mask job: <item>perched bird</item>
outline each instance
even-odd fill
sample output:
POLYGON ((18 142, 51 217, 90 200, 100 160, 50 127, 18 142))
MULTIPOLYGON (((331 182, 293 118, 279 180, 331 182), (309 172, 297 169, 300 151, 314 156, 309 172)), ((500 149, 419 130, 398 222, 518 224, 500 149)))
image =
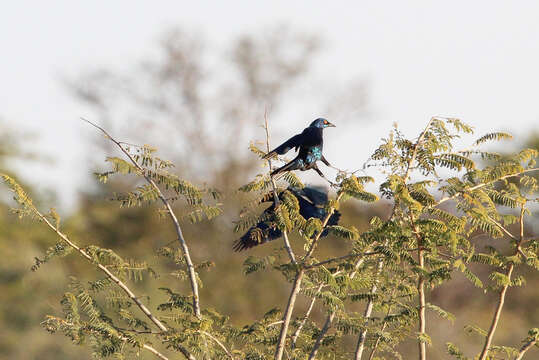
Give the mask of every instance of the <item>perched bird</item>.
MULTIPOLYGON (((234 251, 242 251, 267 242, 278 239, 282 236, 282 232, 278 229, 273 220, 273 216, 275 207, 274 203, 264 211, 261 217, 262 220, 248 230, 241 238, 234 242, 233 247, 234 251)), ((298 200, 300 211, 300 215, 306 219, 313 217, 323 220, 327 214, 324 206, 328 200, 328 192, 312 187, 306 187, 302 189, 297 189, 290 187, 287 189, 294 194, 298 200)), ((337 225, 341 215, 336 209, 329 219, 327 225, 337 225)), ((274 201, 272 196, 267 196, 263 198, 262 202, 274 201)), ((284 192, 278 193, 281 200, 284 192)), ((322 237, 327 235, 327 230, 322 233, 322 237)))
POLYGON ((322 153, 323 149, 323 129, 329 127, 336 127, 324 118, 318 118, 311 123, 308 127, 304 129, 302 133, 294 136, 264 156, 263 159, 268 159, 278 154, 283 155, 294 147, 296 152, 299 148, 299 154, 291 161, 285 165, 273 171, 271 175, 276 175, 287 171, 296 170, 304 171, 310 169, 314 169, 321 177, 326 178, 315 163, 320 160, 328 166, 332 166, 325 158, 322 153))

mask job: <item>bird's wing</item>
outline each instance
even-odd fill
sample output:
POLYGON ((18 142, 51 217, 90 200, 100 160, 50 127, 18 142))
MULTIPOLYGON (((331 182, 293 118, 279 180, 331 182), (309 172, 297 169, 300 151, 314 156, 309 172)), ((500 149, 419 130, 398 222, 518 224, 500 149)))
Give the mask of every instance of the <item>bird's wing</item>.
POLYGON ((293 148, 297 148, 300 147, 303 142, 303 137, 304 133, 303 133, 296 135, 289 139, 285 142, 264 156, 263 159, 267 159, 272 157, 278 154, 282 155, 286 153, 293 148))
POLYGON ((310 186, 306 186, 301 190, 304 196, 306 196, 310 201, 312 203, 315 205, 325 205, 328 201, 328 190, 324 189, 325 188, 310 186))

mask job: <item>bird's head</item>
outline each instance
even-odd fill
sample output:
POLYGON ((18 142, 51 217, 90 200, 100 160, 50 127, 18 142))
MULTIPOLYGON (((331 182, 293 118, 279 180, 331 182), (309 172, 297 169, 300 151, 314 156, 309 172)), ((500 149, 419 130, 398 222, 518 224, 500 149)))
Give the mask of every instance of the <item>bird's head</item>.
POLYGON ((327 120, 323 118, 319 118, 315 120, 310 124, 310 127, 326 128, 327 127, 335 127, 335 125, 331 123, 327 120))

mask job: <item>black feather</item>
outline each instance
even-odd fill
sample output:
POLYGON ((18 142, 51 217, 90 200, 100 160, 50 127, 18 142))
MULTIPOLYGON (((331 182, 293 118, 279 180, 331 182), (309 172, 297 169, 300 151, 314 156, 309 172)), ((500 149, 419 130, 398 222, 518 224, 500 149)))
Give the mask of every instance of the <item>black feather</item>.
POLYGON ((297 151, 299 150, 298 154, 293 160, 281 167, 271 172, 271 176, 288 171, 299 170, 304 171, 310 169, 315 169, 323 178, 324 176, 315 163, 321 159, 327 166, 329 163, 323 156, 323 128, 335 126, 324 119, 320 118, 313 121, 310 126, 304 129, 302 133, 294 136, 268 153, 262 158, 268 159, 277 155, 283 155, 293 148, 297 151))
MULTIPOLYGON (((274 203, 265 210, 261 216, 262 221, 253 226, 240 238, 234 242, 233 247, 234 251, 242 251, 267 242, 278 239, 282 236, 282 232, 276 227, 273 221, 274 203)), ((323 220, 327 214, 324 205, 327 203, 328 195, 326 191, 312 187, 306 187, 302 189, 289 188, 288 190, 294 194, 298 200, 300 215, 307 219, 314 217, 323 220)), ((328 221, 328 225, 337 225, 341 215, 336 209, 328 221)), ((278 194, 281 200, 284 192, 284 191, 278 194)), ((328 232, 324 231, 321 236, 326 236, 328 232)), ((264 201, 270 200, 264 196, 264 201)))

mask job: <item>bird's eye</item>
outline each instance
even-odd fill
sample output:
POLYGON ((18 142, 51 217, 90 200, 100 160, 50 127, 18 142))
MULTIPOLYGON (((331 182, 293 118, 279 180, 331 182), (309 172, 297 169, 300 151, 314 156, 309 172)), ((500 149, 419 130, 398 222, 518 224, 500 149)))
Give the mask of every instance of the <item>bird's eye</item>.
POLYGON ((324 124, 328 124, 328 121, 326 120, 324 120, 324 124))

